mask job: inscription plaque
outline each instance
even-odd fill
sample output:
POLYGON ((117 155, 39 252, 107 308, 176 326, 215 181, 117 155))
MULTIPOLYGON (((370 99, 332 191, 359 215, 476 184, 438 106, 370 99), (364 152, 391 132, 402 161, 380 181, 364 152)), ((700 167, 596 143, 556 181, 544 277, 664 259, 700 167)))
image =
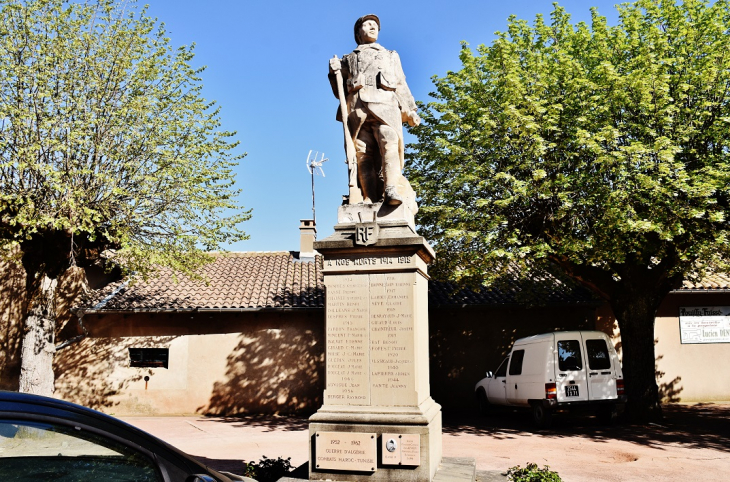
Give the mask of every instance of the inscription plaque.
POLYGON ((413 363, 414 354, 413 278, 408 274, 404 273, 370 274, 370 349, 371 353, 370 368, 371 404, 392 406, 417 404, 413 363))
POLYGON ((372 272, 359 274, 352 273, 326 277, 327 298, 326 313, 326 378, 325 403, 333 405, 392 406, 412 406, 418 404, 415 370, 415 273, 382 273, 372 272))
POLYGON ((402 465, 417 466, 420 464, 420 436, 417 434, 403 434, 401 447, 402 465))
POLYGON ((417 434, 393 434, 383 433, 381 440, 382 447, 381 454, 381 460, 384 465, 399 465, 416 466, 420 465, 420 436, 417 434))
POLYGON ((376 434, 372 433, 337 432, 317 432, 315 439, 315 463, 317 469, 342 470, 366 472, 375 472, 377 468, 376 460, 377 448, 376 434))
POLYGON ((419 265, 416 260, 417 256, 384 256, 362 257, 352 256, 354 257, 345 257, 329 259, 325 260, 324 269, 330 272, 347 271, 352 271, 356 269, 360 271, 390 269, 396 268, 400 269, 415 268, 419 265))
POLYGON ((353 274, 327 278, 326 283, 327 294, 326 317, 326 358, 326 380, 325 403, 341 405, 370 405, 369 375, 367 369, 369 362, 369 299, 368 292, 369 280, 367 274, 353 274))

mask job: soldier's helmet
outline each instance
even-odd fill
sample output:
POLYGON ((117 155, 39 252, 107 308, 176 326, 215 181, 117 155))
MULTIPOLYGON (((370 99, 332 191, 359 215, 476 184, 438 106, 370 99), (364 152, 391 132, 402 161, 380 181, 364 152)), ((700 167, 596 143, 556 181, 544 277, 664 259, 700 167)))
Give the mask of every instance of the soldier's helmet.
POLYGON ((354 36, 357 44, 360 44, 359 34, 359 30, 364 22, 367 20, 373 20, 377 23, 379 32, 381 30, 381 26, 379 18, 374 14, 368 14, 359 18, 356 22, 354 26, 354 36))

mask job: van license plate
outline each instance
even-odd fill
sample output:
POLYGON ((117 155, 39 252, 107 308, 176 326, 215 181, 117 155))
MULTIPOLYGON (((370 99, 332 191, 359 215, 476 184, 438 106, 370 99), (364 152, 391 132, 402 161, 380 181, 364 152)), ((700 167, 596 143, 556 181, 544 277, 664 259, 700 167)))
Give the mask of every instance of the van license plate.
POLYGON ((565 391, 566 397, 578 397, 579 395, 579 386, 575 385, 567 385, 569 386, 565 386, 565 391))

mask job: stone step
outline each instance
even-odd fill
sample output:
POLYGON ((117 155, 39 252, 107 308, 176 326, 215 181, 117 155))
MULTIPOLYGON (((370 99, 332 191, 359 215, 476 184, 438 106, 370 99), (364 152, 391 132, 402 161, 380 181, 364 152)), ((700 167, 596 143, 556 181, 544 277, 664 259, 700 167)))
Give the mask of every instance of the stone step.
POLYGON ((483 470, 476 471, 476 482, 502 482, 508 480, 506 473, 496 470, 487 471, 483 470))
POLYGON ((434 477, 432 482, 475 482, 476 478, 476 459, 470 458, 443 457, 434 477))
MULTIPOLYGON (((444 457, 441 462, 434 477, 433 482, 498 482, 507 481, 507 476, 498 471, 476 471, 476 460, 472 458, 455 458, 444 457)), ((302 482, 308 480, 308 462, 299 467, 287 477, 282 478, 277 482, 302 482)))

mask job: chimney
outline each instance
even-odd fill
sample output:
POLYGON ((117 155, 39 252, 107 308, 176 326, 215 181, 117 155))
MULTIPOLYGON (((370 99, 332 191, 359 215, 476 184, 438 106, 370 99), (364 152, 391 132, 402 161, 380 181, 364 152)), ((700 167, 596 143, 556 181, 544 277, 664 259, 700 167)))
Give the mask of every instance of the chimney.
POLYGON ((313 244, 316 239, 316 232, 315 221, 311 219, 300 220, 300 252, 299 256, 300 260, 314 260, 315 256, 315 252, 313 244))

